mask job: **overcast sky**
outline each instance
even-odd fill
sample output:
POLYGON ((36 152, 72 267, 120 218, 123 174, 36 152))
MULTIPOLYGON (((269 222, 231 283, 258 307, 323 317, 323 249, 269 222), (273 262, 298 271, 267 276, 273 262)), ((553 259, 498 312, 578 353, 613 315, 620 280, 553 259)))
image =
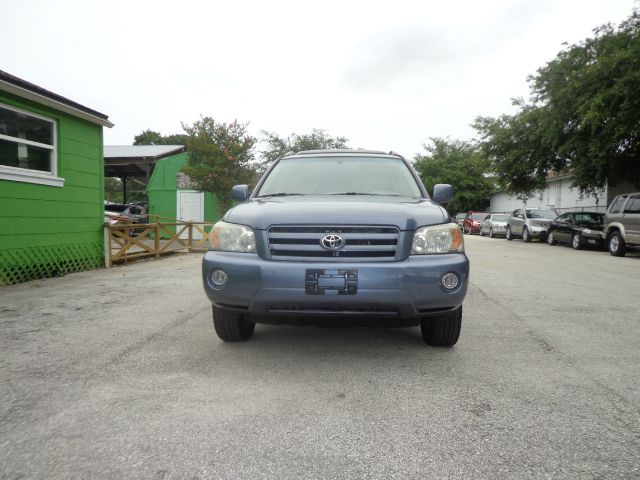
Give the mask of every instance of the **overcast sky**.
POLYGON ((281 134, 305 133, 316 127, 349 139, 350 146, 396 151, 411 158, 431 136, 471 139, 475 133, 469 125, 477 115, 494 116, 511 111, 511 97, 528 96, 527 76, 554 58, 564 42, 575 43, 590 35, 594 27, 607 22, 618 23, 629 16, 636 2, 632 0, 494 0, 353 2, 209 1, 62 1, 0 0, 3 21, 0 31, 0 69, 34 83, 108 115, 115 127, 105 130, 105 145, 131 144, 135 135, 148 128, 165 134, 182 133, 181 122, 192 123, 203 114, 219 120, 250 122, 250 131, 257 136, 262 128, 281 134))

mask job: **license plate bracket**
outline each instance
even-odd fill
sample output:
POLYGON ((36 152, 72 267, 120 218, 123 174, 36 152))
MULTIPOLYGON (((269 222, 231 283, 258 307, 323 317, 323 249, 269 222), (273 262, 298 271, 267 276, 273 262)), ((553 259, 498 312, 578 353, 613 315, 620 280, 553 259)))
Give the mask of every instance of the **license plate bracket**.
POLYGON ((310 295, 353 295, 357 294, 358 282, 358 270, 348 269, 307 269, 305 272, 305 294, 310 295))

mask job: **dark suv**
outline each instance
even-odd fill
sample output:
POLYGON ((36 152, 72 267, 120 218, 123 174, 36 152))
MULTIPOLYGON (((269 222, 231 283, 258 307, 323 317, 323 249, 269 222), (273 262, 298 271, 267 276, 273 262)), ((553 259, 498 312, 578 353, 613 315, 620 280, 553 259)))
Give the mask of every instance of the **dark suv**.
POLYGON ((452 200, 451 185, 436 185, 431 200, 410 163, 399 154, 359 150, 320 150, 287 155, 274 163, 250 195, 247 185, 234 186, 231 197, 242 202, 227 212, 210 233, 210 250, 203 259, 203 278, 205 290, 213 305, 213 323, 218 336, 225 341, 243 341, 251 336, 257 323, 324 323, 329 321, 347 325, 360 319, 370 322, 376 319, 385 326, 421 326, 423 340, 430 345, 451 346, 457 342, 461 327, 462 305, 467 289, 469 266, 461 230, 440 204, 452 200))
POLYGON ((611 255, 618 256, 624 256, 628 246, 636 247, 640 247, 640 192, 618 195, 611 204, 605 216, 604 222, 603 237, 607 243, 608 249, 611 255))

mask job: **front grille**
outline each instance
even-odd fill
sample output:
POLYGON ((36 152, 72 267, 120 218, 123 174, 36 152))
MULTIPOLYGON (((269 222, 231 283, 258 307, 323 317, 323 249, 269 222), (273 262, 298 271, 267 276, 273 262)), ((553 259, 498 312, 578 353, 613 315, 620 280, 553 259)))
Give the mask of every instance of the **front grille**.
POLYGON ((395 260, 398 241, 400 233, 398 227, 380 226, 342 226, 330 225, 328 226, 273 226, 268 231, 268 246, 271 259, 276 260, 287 260, 338 261, 390 261, 395 260), (321 245, 321 241, 325 235, 339 235, 344 241, 344 246, 336 251, 328 250, 321 245))

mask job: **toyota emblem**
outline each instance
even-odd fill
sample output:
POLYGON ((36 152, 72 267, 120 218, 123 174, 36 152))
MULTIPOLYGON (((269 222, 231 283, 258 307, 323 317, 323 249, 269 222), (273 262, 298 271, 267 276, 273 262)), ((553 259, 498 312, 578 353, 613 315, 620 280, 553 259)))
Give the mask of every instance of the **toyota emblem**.
POLYGON ((331 251, 335 251, 339 250, 344 247, 345 242, 343 238, 339 235, 335 234, 327 234, 321 239, 320 243, 322 247, 326 249, 331 251))

